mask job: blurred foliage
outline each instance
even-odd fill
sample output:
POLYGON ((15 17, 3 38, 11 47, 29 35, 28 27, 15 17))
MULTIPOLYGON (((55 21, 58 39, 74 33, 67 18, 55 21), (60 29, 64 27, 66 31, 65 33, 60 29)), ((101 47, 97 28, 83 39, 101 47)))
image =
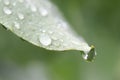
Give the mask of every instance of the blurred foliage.
MULTIPOLYGON (((27 42, 23 41, 15 35, 9 31, 5 30, 1 27, 0 28, 0 80, 20 80, 17 78, 11 78, 11 76, 14 77, 16 76, 11 73, 18 75, 15 73, 17 73, 21 74, 18 76, 22 76, 24 72, 29 72, 28 76, 27 74, 27 79, 25 78, 19 77, 23 80, 28 80, 26 79, 33 80, 120 80, 120 58, 119 60, 120 54, 119 56, 120 50, 120 41, 119 43, 120 36, 119 38, 120 30, 120 22, 119 24, 120 18, 120 0, 53 0, 53 1, 59 8, 63 13, 66 18, 76 31, 76 32, 84 37, 89 44, 94 44, 96 47, 98 55, 96 58, 95 62, 91 63, 87 63, 81 59, 81 57, 80 52, 72 51, 58 52, 45 50, 32 45, 27 42), (29 78, 31 74, 30 73, 28 67, 31 71, 33 68, 32 72, 37 74, 37 71, 34 69, 40 69, 33 66, 30 68, 29 64, 36 63, 37 61, 37 64, 44 64, 43 68, 44 67, 47 73, 47 75, 46 76, 50 79, 42 79, 44 78, 39 79, 29 78), (5 77, 7 76, 8 78, 5 77)), ((42 74, 38 74, 38 76, 40 75, 42 74)))

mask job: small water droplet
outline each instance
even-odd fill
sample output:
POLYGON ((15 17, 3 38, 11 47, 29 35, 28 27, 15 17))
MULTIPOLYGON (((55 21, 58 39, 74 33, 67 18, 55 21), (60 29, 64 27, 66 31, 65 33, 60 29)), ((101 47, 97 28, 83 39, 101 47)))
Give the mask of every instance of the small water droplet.
POLYGON ((47 30, 42 30, 43 33, 47 32, 45 31, 47 30))
POLYGON ((37 9, 33 4, 31 7, 32 12, 36 12, 37 10, 37 9))
POLYGON ((47 9, 46 9, 42 7, 38 9, 40 10, 39 11, 42 16, 47 16, 48 14, 48 13, 47 9))
POLYGON ((16 6, 16 2, 13 2, 12 5, 15 6, 16 6))
POLYGON ((48 30, 49 34, 53 34, 53 31, 49 31, 48 30))
POLYGON ((18 17, 21 21, 22 20, 24 19, 24 15, 20 13, 19 12, 18 17))
POLYGON ((56 20, 58 21, 56 21, 58 25, 56 26, 59 28, 63 28, 67 30, 68 30, 68 26, 70 26, 65 22, 58 19, 56 20))
POLYGON ((9 0, 4 0, 4 4, 7 5, 11 4, 10 3, 9 0))
POLYGON ((5 7, 3 9, 4 13, 8 15, 12 14, 12 12, 9 8, 5 7))
POLYGON ((41 34, 39 37, 39 40, 42 45, 47 46, 51 44, 52 42, 51 37, 50 39, 49 35, 45 34, 41 34))
POLYGON ((14 27, 18 29, 20 29, 20 24, 16 22, 14 22, 14 27))

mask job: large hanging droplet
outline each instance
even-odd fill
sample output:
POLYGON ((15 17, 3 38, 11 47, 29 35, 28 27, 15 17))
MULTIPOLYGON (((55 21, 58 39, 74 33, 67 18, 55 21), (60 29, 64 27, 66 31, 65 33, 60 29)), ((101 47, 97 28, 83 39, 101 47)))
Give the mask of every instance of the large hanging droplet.
POLYGON ((82 52, 82 57, 87 61, 92 62, 95 58, 96 55, 95 48, 94 46, 91 46, 91 49, 88 53, 82 52))

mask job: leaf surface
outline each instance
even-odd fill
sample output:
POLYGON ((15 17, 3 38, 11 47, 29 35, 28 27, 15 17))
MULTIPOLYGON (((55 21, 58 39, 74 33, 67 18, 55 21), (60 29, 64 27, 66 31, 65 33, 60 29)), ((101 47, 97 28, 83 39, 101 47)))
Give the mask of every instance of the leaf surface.
MULTIPOLYGON (((83 38, 75 34, 75 33, 71 28, 71 27, 68 23, 62 16, 62 15, 55 5, 48 0, 0 0, 0 23, 5 26, 8 30, 10 30, 18 36, 31 43, 37 46, 42 47, 49 50, 63 51, 66 50, 78 50, 84 52, 83 56, 84 55, 88 55, 89 51, 90 52, 93 47, 92 48, 86 43, 83 38)), ((92 55, 96 54, 95 53, 95 51, 93 52, 92 50, 92 55)), ((88 60, 87 58, 83 57, 84 59, 88 60)), ((86 56, 88 57, 90 56, 86 56)))

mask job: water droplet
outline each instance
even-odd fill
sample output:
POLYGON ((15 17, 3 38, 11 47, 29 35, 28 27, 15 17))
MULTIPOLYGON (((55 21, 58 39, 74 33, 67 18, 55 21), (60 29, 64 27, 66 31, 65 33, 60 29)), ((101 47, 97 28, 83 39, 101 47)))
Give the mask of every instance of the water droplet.
POLYGON ((20 29, 20 24, 16 22, 14 22, 14 27, 18 29, 20 29))
POLYGON ((4 13, 8 15, 12 14, 12 12, 9 8, 5 7, 3 9, 4 13))
POLYGON ((47 46, 51 44, 52 42, 51 37, 50 39, 49 35, 45 34, 41 34, 39 37, 39 40, 42 45, 47 46))
POLYGON ((68 30, 68 26, 70 26, 65 22, 58 19, 56 21, 58 25, 56 26, 59 28, 63 28, 67 30, 68 30))
POLYGON ((42 30, 43 33, 47 32, 45 31, 47 30, 42 30))
POLYGON ((10 3, 9 0, 4 0, 4 4, 7 5, 11 4, 10 3))
POLYGON ((33 4, 31 7, 32 12, 36 12, 37 10, 37 9, 33 4))
POLYGON ((87 52, 82 52, 82 55, 84 59, 90 62, 91 62, 95 59, 96 53, 94 46, 91 46, 91 50, 90 51, 86 53, 87 52))
POLYGON ((49 31, 48 30, 49 34, 53 34, 53 31, 49 31))
POLYGON ((46 9, 42 7, 40 9, 39 7, 40 14, 43 16, 47 16, 48 14, 48 13, 47 9, 46 9))
POLYGON ((22 20, 24 19, 24 15, 20 13, 19 12, 18 17, 21 21, 22 20))
POLYGON ((15 6, 16 6, 16 2, 13 2, 12 5, 15 6))

